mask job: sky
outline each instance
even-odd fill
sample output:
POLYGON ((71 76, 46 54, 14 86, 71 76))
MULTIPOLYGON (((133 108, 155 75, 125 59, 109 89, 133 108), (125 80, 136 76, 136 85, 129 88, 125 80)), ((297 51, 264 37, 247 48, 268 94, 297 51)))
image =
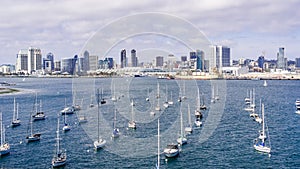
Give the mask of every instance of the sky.
MULTIPOLYGON (((266 59, 276 59, 276 55, 279 47, 285 47, 285 54, 287 58, 293 60, 297 57, 300 57, 300 51, 299 47, 300 43, 300 1, 298 0, 254 0, 250 1, 246 0, 189 0, 185 1, 173 0, 167 0, 163 1, 155 0, 146 1, 134 0, 127 1, 117 0, 112 1, 92 0, 87 1, 83 0, 66 0, 62 1, 54 0, 29 0, 25 1, 17 0, 13 1, 9 0, 1 0, 0 3, 0 64, 15 64, 17 52, 21 49, 27 49, 31 46, 41 48, 43 57, 51 51, 54 55, 56 60, 72 57, 76 54, 81 55, 82 50, 92 37, 109 24, 117 22, 119 18, 146 13, 161 13, 180 18, 187 21, 201 31, 211 43, 218 45, 224 45, 230 47, 232 59, 246 58, 255 59, 264 53, 266 59)), ((160 36, 155 36, 144 35, 140 40, 146 42, 148 38, 162 42, 163 38, 160 36)), ((125 40, 131 41, 130 46, 124 44, 129 51, 132 48, 139 48, 140 43, 132 43, 132 40, 136 37, 130 37, 125 40)), ((118 55, 122 47, 122 43, 114 46, 117 52, 110 55, 118 55)), ((143 19, 139 18, 136 22, 140 25, 144 23, 143 19)), ((183 51, 177 55, 188 55, 188 52, 183 51)), ((172 52, 172 48, 167 50, 162 52, 172 52)), ((151 42, 146 48, 151 49, 151 42)), ((147 49, 140 47, 143 52, 147 49)), ((174 46, 174 50, 179 49, 174 46)))

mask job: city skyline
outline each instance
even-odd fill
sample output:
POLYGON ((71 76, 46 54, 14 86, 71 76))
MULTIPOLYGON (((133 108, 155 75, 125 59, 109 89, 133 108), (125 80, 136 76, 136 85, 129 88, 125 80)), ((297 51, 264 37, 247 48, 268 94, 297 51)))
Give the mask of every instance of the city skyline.
MULTIPOLYGON (((276 59, 279 46, 285 48, 285 54, 288 59, 293 60, 298 57, 300 52, 297 48, 297 43, 300 33, 297 29, 300 25, 298 20, 300 13, 297 9, 300 5, 300 2, 294 1, 254 1, 250 2, 244 1, 188 1, 183 4, 178 1, 168 1, 164 2, 154 1, 149 2, 131 1, 131 3, 121 2, 100 3, 105 5, 98 5, 100 1, 91 1, 87 2, 83 1, 46 1, 42 2, 36 1, 23 2, 19 1, 14 2, 6 1, 1 2, 2 13, 0 29, 1 39, 0 43, 2 47, 0 51, 1 64, 11 63, 15 65, 17 52, 21 49, 25 49, 29 46, 40 48, 44 59, 49 52, 53 53, 57 60, 64 58, 70 58, 77 54, 82 57, 80 50, 91 36, 100 28, 123 16, 136 14, 146 12, 152 12, 165 13, 182 18, 190 22, 207 36, 210 41, 214 44, 227 46, 231 48, 232 59, 245 58, 256 59, 263 53, 265 53, 265 58, 272 59, 276 59)), ((183 51, 184 54, 175 54, 175 56, 180 57, 188 54, 187 51, 183 51)), ((119 56, 120 48, 115 49, 119 53, 115 53, 113 57, 119 56)), ((129 48, 134 48, 140 51, 138 46, 133 46, 129 48)), ((175 42, 169 41, 167 43, 177 44, 175 42)), ((144 41, 149 37, 139 39, 144 41)))

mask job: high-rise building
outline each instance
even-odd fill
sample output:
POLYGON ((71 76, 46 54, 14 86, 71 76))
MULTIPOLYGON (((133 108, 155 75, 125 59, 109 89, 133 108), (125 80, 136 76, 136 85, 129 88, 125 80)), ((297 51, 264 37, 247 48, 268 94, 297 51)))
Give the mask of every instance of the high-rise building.
POLYGON ((21 72, 28 73, 28 50, 21 49, 21 51, 20 49, 17 55, 16 68, 16 72, 21 72))
POLYGON ((42 69, 42 57, 41 50, 37 48, 29 47, 28 52, 28 72, 31 73, 42 69))
POLYGON ((287 59, 285 57, 284 51, 284 47, 280 47, 279 50, 279 52, 277 54, 277 68, 280 69, 286 70, 287 68, 287 59))
POLYGON ((73 75, 75 73, 75 69, 76 63, 78 58, 76 54, 74 57, 75 58, 70 58, 62 59, 61 64, 61 69, 62 73, 65 73, 66 72, 70 74, 71 75, 73 75))
POLYGON ((187 56, 181 56, 181 62, 186 62, 187 60, 187 56))
POLYGON ((126 55, 126 51, 124 48, 121 52, 121 68, 123 68, 127 67, 127 60, 126 55))
POLYGON ((61 71, 61 61, 55 61, 54 64, 54 71, 61 71))
POLYGON ((163 58, 163 56, 157 56, 156 59, 156 67, 162 67, 163 65, 163 61, 164 63, 163 58))
POLYGON ((47 71, 45 72, 50 72, 54 70, 54 56, 51 52, 49 53, 48 53, 46 58, 43 58, 43 70, 47 71))
POLYGON ((138 59, 136 55, 136 51, 137 50, 133 49, 131 51, 131 66, 133 67, 137 67, 138 65, 138 59))
POLYGON ((105 58, 106 61, 107 59, 108 65, 108 69, 112 69, 114 66, 114 62, 113 58, 105 58))
POLYGON ((264 56, 260 56, 257 61, 258 63, 258 67, 262 68, 263 69, 264 69, 264 65, 265 59, 264 61, 264 56))
POLYGON ((296 58, 295 61, 295 66, 296 68, 300 68, 300 58, 296 58))
POLYGON ((83 65, 82 63, 83 67, 82 69, 85 73, 86 72, 90 69, 89 66, 89 53, 86 49, 86 52, 85 50, 83 56, 84 60, 83 58, 83 65))
POLYGON ((223 46, 219 46, 213 45, 211 48, 212 56, 209 61, 211 63, 209 63, 211 71, 216 68, 220 73, 222 67, 226 67, 230 66, 230 48, 228 47, 223 46))
POLYGON ((198 58, 197 57, 197 56, 196 52, 190 52, 190 60, 198 58))
POLYGON ((89 58, 88 62, 89 64, 89 71, 96 71, 98 68, 98 56, 96 55, 90 55, 89 58))
POLYGON ((204 52, 200 50, 196 50, 196 54, 197 56, 196 61, 197 65, 196 63, 196 69, 199 70, 203 71, 204 59, 204 52))

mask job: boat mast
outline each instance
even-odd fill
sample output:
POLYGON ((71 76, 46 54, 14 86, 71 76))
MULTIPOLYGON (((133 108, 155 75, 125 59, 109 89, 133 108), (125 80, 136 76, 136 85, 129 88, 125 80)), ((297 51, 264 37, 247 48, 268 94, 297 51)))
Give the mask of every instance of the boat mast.
POLYGON ((99 93, 99 89, 97 89, 97 104, 98 110, 97 108, 98 112, 98 125, 97 129, 98 139, 98 144, 100 142, 99 135, 100 133, 99 128, 99 124, 100 118, 99 120, 100 116, 99 117, 100 109, 100 99, 99 98, 100 94, 99 93))
MULTIPOLYGON (((265 136, 265 128, 264 115, 264 104, 262 104, 262 128, 263 136, 265 136)), ((264 142, 264 137, 262 140, 263 144, 264 142)))
POLYGON ((14 109, 13 118, 13 122, 16 118, 16 106, 15 97, 14 100, 14 109))
POLYGON ((168 101, 167 98, 168 97, 167 90, 167 84, 166 87, 166 103, 168 101))
POLYGON ((197 109, 200 110, 200 99, 199 88, 197 91, 198 96, 196 101, 197 109))
POLYGON ((16 114, 16 119, 20 119, 18 118, 19 112, 19 103, 17 103, 16 114))
POLYGON ((56 130, 57 139, 56 137, 57 143, 57 151, 56 149, 57 156, 59 153, 60 148, 59 135, 59 117, 58 115, 57 122, 57 132, 56 130))
POLYGON ((180 124, 180 129, 181 141, 182 143, 183 135, 183 121, 182 112, 180 109, 180 121, 181 119, 180 124))
POLYGON ((159 169, 160 165, 160 122, 158 117, 158 150, 157 155, 158 153, 157 165, 157 169, 159 169))
POLYGON ((42 100, 40 100, 40 112, 42 112, 42 100))
POLYGON ((38 107, 37 102, 37 94, 36 92, 35 105, 35 112, 37 113, 38 112, 38 108, 36 107, 38 107))
POLYGON ((114 120, 113 127, 115 130, 116 126, 116 113, 117 109, 115 109, 114 116, 114 120))
POLYGON ((189 127, 192 127, 191 122, 190 109, 190 105, 188 103, 188 115, 189 127))
POLYGON ((131 119, 133 123, 134 120, 134 112, 133 107, 134 103, 132 98, 131 108, 132 106, 131 114, 132 112, 132 118, 131 119))
POLYGON ((2 117, 2 112, 0 112, 0 116, 1 130, 1 146, 2 146, 4 142, 3 139, 3 130, 2 117))

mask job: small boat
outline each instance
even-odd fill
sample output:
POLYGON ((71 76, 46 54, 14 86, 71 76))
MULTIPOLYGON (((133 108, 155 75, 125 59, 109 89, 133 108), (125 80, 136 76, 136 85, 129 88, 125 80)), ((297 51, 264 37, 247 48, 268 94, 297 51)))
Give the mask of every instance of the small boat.
MULTIPOLYGON (((98 140, 94 141, 94 146, 96 150, 97 150, 104 147, 106 143, 106 140, 105 140, 101 138, 100 137, 100 127, 99 129, 100 125, 99 127, 100 123, 99 125, 100 121, 100 105, 98 101, 97 103, 98 112, 97 114, 98 118, 97 125, 97 139, 98 140)), ((97 100, 99 100, 99 89, 97 89, 97 100)))
POLYGON ((247 95, 244 100, 246 105, 249 105, 251 102, 251 98, 250 100, 251 96, 251 91, 247 90, 247 95))
POLYGON ((172 97, 172 90, 171 92, 171 96, 169 101, 168 102, 169 105, 173 105, 174 103, 172 97))
POLYGON ((133 105, 133 101, 132 99, 131 108, 131 119, 128 123, 128 128, 135 129, 136 129, 136 122, 134 120, 134 116, 133 105))
POLYGON ((1 135, 1 139, 0 152, 0 156, 8 155, 10 152, 10 147, 9 143, 6 142, 5 137, 5 128, 2 121, 3 121, 2 118, 2 112, 0 112, 0 119, 1 117, 0 121, 1 135))
POLYGON ((64 132, 70 131, 71 129, 71 128, 67 123, 66 118, 67 120, 67 115, 65 115, 64 118, 64 125, 62 129, 64 132))
POLYGON ((185 127, 185 132, 188 133, 192 133, 193 131, 191 120, 190 109, 189 103, 188 105, 188 125, 189 126, 185 127))
POLYGON ((185 88, 185 81, 184 79, 183 85, 183 89, 182 98, 183 100, 187 99, 185 88))
POLYGON ((115 91, 115 84, 113 82, 113 94, 111 98, 112 101, 115 102, 117 101, 117 99, 115 91))
POLYGON ((195 116, 197 120, 198 118, 198 121, 202 119, 203 115, 201 111, 201 107, 200 98, 199 89, 197 90, 198 96, 196 100, 196 105, 195 116))
MULTIPOLYGON (((265 145, 265 141, 267 137, 266 135, 265 137, 265 125, 264 110, 264 104, 260 105, 262 106, 262 130, 259 137, 255 141, 254 147, 255 149, 256 150, 261 152, 270 154, 271 150, 271 147, 269 147, 265 145)), ((270 139, 268 139, 269 141, 269 146, 270 144, 270 139)))
POLYGON ((264 82, 263 86, 266 87, 268 86, 266 79, 265 81, 264 79, 264 82))
POLYGON ((151 100, 149 98, 150 93, 149 95, 149 88, 147 88, 147 94, 146 101, 147 101, 151 100))
POLYGON ((183 121, 182 112, 180 109, 180 135, 178 139, 177 138, 177 143, 181 145, 187 144, 187 139, 183 131, 183 121))
POLYGON ((33 115, 32 116, 33 121, 44 120, 45 120, 45 116, 46 117, 43 111, 42 110, 42 101, 40 100, 39 108, 41 109, 38 110, 37 95, 36 93, 35 106, 35 114, 33 115))
POLYGON ((166 94, 165 92, 166 98, 164 99, 166 99, 163 105, 166 109, 167 108, 169 107, 168 100, 167 95, 168 97, 167 88, 167 84, 166 87, 166 94))
POLYGON ((100 102, 101 104, 105 104, 106 102, 106 101, 103 96, 103 87, 101 90, 101 98, 100 102))
POLYGON ((164 152, 163 150, 165 156, 169 158, 177 157, 179 154, 179 148, 177 144, 169 144, 164 150, 164 152))
POLYGON ((219 100, 220 98, 218 92, 218 86, 216 86, 216 94, 214 98, 216 99, 214 100, 219 100))
POLYGON ((112 138, 116 138, 120 136, 120 134, 119 130, 116 126, 116 117, 117 109, 115 109, 114 117, 113 130, 112 134, 112 138))
POLYGON ((211 103, 215 103, 215 100, 216 102, 214 91, 215 93, 214 89, 215 91, 214 86, 212 86, 211 95, 211 103))
POLYGON ((199 106, 200 110, 206 110, 207 108, 204 101, 204 95, 202 92, 200 99, 199 98, 200 102, 200 108, 199 106))
POLYGON ((65 107, 62 111, 61 109, 61 114, 64 115, 73 114, 75 112, 75 108, 73 106, 67 107, 66 101, 66 97, 65 100, 65 107))
POLYGON ((56 152, 53 158, 52 159, 52 167, 60 167, 65 165, 67 161, 67 155, 65 150, 61 150, 60 145, 59 128, 59 115, 58 117, 57 123, 56 140, 56 152))
POLYGON ((13 118, 11 124, 12 127, 20 126, 21 125, 21 121, 19 119, 18 114, 19 116, 18 109, 19 111, 18 107, 19 107, 18 102, 17 105, 14 97, 14 105, 13 118))
POLYGON ((300 114, 300 106, 296 106, 296 112, 294 113, 300 114))
POLYGON ((196 127, 198 127, 202 126, 202 123, 200 119, 196 119, 195 122, 194 122, 196 127))
POLYGON ((32 115, 30 115, 30 124, 29 129, 30 127, 30 133, 28 130, 27 133, 26 139, 27 143, 38 141, 40 140, 40 138, 41 134, 39 133, 33 133, 33 122, 32 115))

